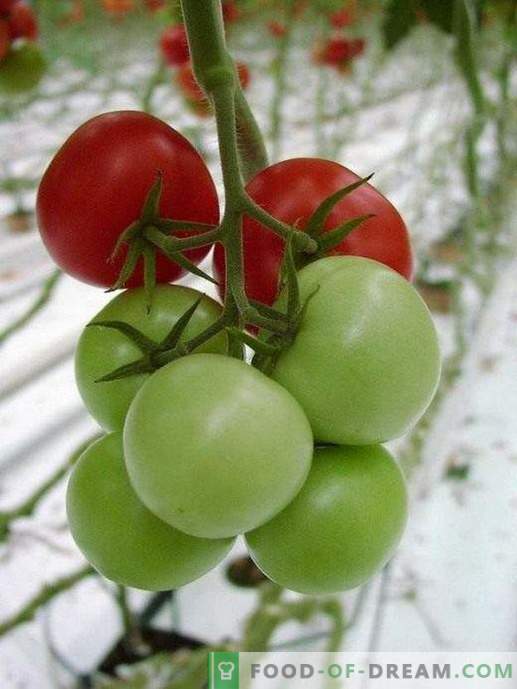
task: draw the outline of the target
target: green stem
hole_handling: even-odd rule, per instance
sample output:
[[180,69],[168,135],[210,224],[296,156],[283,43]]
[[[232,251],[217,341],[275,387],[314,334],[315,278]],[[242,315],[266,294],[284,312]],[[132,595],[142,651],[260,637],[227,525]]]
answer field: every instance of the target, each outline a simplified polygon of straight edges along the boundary
[[235,96],[236,118],[241,169],[244,180],[248,181],[269,164],[266,148],[258,125],[247,101],[240,86],[238,85]]
[[287,61],[294,23],[296,4],[295,0],[287,0],[286,7],[284,24],[285,30],[284,34],[278,39],[276,55],[274,59],[274,94],[271,106],[271,130],[270,134],[271,142],[272,158],[274,161],[279,160],[282,129],[282,105],[286,88],[287,68]]
[[40,293],[34,302],[25,313],[0,332],[0,346],[11,336],[26,325],[37,313],[45,307],[52,297],[58,282],[62,274],[60,270],[56,270],[44,282]]
[[59,579],[51,585],[44,586],[20,611],[4,620],[0,625],[0,638],[4,635],[22,624],[32,620],[42,606],[46,604],[56,596],[72,588],[80,581],[96,573],[91,566],[87,565],[82,567],[78,570],[70,575]]
[[64,464],[60,467],[45,481],[40,485],[30,497],[17,507],[5,512],[0,512],[0,543],[8,535],[11,522],[22,517],[30,517],[40,502],[48,493],[51,489],[61,481],[84,451],[98,436],[95,435],[80,445],[67,459]]

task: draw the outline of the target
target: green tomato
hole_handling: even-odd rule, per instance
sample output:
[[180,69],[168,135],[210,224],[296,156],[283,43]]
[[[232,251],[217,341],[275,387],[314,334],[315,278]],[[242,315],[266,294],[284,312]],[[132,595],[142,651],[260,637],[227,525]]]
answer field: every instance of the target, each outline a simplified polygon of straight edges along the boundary
[[[141,358],[142,353],[133,341],[118,331],[103,327],[89,326],[84,329],[78,344],[75,360],[76,379],[79,391],[88,410],[101,426],[107,430],[122,430],[128,408],[136,393],[149,376],[142,374],[107,382],[95,382],[100,378],[122,366]],[[156,286],[153,295],[152,308],[148,314],[146,294],[143,288],[127,290],[116,297],[96,315],[93,321],[122,321],[135,327],[157,343],[163,339],[183,313],[202,295],[191,288],[164,284]],[[204,295],[180,340],[184,341],[198,334],[217,320],[222,311],[221,305]],[[226,334],[220,333],[196,350],[225,354],[227,346]]]
[[234,544],[232,539],[219,540],[194,538],[174,529],[153,515],[138,499],[129,481],[123,458],[122,433],[113,433],[95,442],[82,454],[72,472],[67,491],[67,510],[70,529],[78,546],[88,560],[102,575],[120,584],[147,590],[166,590],[184,585],[198,578],[210,570],[224,558]]
[[377,262],[360,257],[329,257],[317,261],[299,271],[301,299],[309,303],[293,345],[281,354],[272,377],[285,387],[300,403],[308,417],[317,441],[338,444],[362,445],[382,442],[403,435],[422,415],[433,398],[440,376],[440,356],[437,336],[429,311],[415,289],[399,274]]
[[365,582],[384,566],[393,554],[403,533],[407,518],[407,496],[404,478],[392,456],[381,445],[358,447],[324,447],[316,450],[310,475],[300,493],[288,507],[271,521],[245,536],[251,556],[259,568],[276,583],[294,591],[307,594],[333,593],[354,588]]
[[28,42],[19,46],[12,48],[0,64],[0,91],[10,95],[16,95],[33,89],[38,85],[46,70],[46,62],[40,49],[32,43]]
[[126,461],[131,481],[141,500],[159,517],[173,526],[191,535],[212,538],[228,537],[247,531],[269,520],[289,503],[302,487],[311,465],[313,442],[309,423],[297,402],[280,386],[257,370],[239,360],[215,354],[196,354],[175,361],[154,373],[137,394],[129,410],[124,430],[124,442]]

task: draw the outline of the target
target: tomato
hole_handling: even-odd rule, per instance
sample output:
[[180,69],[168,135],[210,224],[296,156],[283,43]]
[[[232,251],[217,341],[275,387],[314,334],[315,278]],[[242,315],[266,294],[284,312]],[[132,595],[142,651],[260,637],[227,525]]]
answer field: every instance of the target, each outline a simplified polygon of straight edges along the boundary
[[310,467],[313,449],[310,426],[298,403],[283,388],[254,368],[236,359],[215,354],[193,354],[167,365],[155,372],[140,389],[130,407],[124,430],[126,463],[132,484],[143,503],[167,523],[193,536],[216,538],[231,536],[247,531],[269,520],[289,503],[302,487]]
[[116,17],[121,17],[128,13],[134,9],[134,0],[102,0],[103,5],[106,12],[115,16]]
[[152,12],[154,12],[158,11],[162,9],[166,6],[166,0],[145,0],[145,4],[146,8]]
[[7,15],[10,13],[11,9],[17,0],[0,0],[0,15]]
[[222,3],[222,7],[223,19],[225,23],[233,23],[239,20],[241,16],[241,10],[237,6],[235,0],[227,0]]
[[365,39],[349,39],[343,36],[334,36],[327,41],[322,47],[317,47],[315,54],[315,58],[316,62],[327,65],[337,67],[346,66],[350,61],[364,52],[365,44]]
[[0,68],[0,92],[10,95],[17,95],[32,90],[39,84],[46,70],[46,62],[39,48],[31,42],[11,48],[2,61]]
[[[79,391],[88,410],[101,426],[107,430],[121,430],[130,404],[136,393],[148,377],[148,374],[135,375],[125,378],[107,382],[95,382],[122,366],[142,358],[142,352],[133,341],[118,331],[110,328],[90,326],[84,329],[77,347],[75,361],[76,378]],[[207,296],[187,287],[167,285],[159,285],[154,290],[151,312],[147,311],[147,299],[143,288],[128,290],[118,295],[93,318],[93,322],[112,321],[121,321],[134,327],[157,343],[163,340],[176,322],[198,298],[202,298],[180,340],[182,342],[193,337],[216,321],[221,314],[222,307]],[[196,350],[225,354],[227,347],[226,336],[222,332]]]
[[[163,189],[160,205],[160,215],[173,219],[217,224],[219,217],[218,201],[215,187],[206,165],[194,147],[179,133],[157,118],[142,112],[123,111],[103,114],[88,121],[75,131],[58,152],[43,176],[37,196],[37,217],[42,238],[53,259],[67,273],[85,282],[106,287],[115,283],[126,256],[126,246],[112,262],[110,258],[120,234],[140,216],[145,199],[159,172],[163,175]],[[157,282],[169,282],[177,279],[185,272],[178,266],[159,254],[157,262]],[[144,283],[141,261],[126,286],[133,287]],[[209,250],[209,246],[185,252],[190,261],[199,262]]]
[[419,419],[433,398],[440,375],[440,356],[436,332],[429,311],[415,289],[397,273],[376,262],[356,257],[328,257],[315,262],[300,271],[299,276],[302,303],[309,299],[304,317],[294,343],[280,355],[273,377],[297,399],[307,414],[317,441],[354,445],[373,444],[401,436]]
[[121,433],[113,433],[95,442],[82,454],[72,472],[67,491],[67,507],[68,521],[73,538],[89,562],[104,576],[120,584],[147,590],[166,590],[187,584],[209,571],[227,555],[233,544],[233,539],[218,540],[194,538],[174,529],[153,515],[138,499],[130,484],[124,462]]
[[36,16],[32,8],[21,0],[18,0],[12,7],[8,20],[11,39],[14,40],[20,38],[24,38],[28,40],[33,41],[37,39],[39,31]]
[[272,20],[267,23],[267,27],[272,36],[279,38],[282,37],[286,34],[287,30],[285,25],[280,22],[275,20]]
[[381,445],[364,447],[325,447],[316,450],[310,474],[300,493],[288,507],[272,520],[245,536],[251,556],[259,568],[277,584],[304,594],[327,594],[355,588],[369,579],[391,558],[402,536],[407,519],[407,496],[404,478],[394,459]]
[[354,22],[354,18],[352,12],[345,8],[335,11],[329,15],[329,20],[333,27],[338,28],[343,28],[349,26]]
[[[301,158],[283,161],[267,168],[250,181],[246,188],[249,195],[263,208],[279,220],[303,229],[313,213],[324,200],[335,192],[357,181],[359,176],[337,163],[320,159]],[[330,214],[324,227],[325,232],[335,228],[351,218],[367,214],[376,214],[353,231],[337,246],[329,252],[337,255],[346,254],[363,256],[385,263],[409,279],[412,273],[412,255],[408,233],[403,220],[391,203],[371,185],[364,184],[341,200]],[[243,224],[244,263],[246,290],[249,297],[271,306],[277,295],[279,276],[284,250],[284,241],[256,221],[245,217]],[[220,284],[220,293],[224,295],[225,273],[225,259],[223,246],[216,244],[213,266],[215,276]]]
[[180,66],[190,61],[190,55],[185,26],[182,23],[177,25],[168,27],[163,31],[160,40],[160,46],[161,52],[166,63],[171,66]]
[[0,62],[8,54],[10,47],[10,36],[7,22],[1,19],[0,20]]

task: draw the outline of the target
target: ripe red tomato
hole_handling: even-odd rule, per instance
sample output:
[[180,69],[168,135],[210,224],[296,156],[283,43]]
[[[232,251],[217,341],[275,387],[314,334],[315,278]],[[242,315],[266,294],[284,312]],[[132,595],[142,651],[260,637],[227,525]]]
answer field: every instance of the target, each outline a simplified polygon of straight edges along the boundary
[[10,37],[8,25],[6,21],[0,19],[0,60],[2,60],[7,54],[9,50],[11,41],[10,42]]
[[343,8],[330,14],[329,19],[332,26],[336,28],[343,28],[349,26],[353,23],[354,19],[352,12],[345,8]]
[[[163,175],[163,189],[160,205],[160,216],[181,220],[217,224],[219,219],[218,199],[212,178],[203,160],[191,144],[179,133],[160,120],[142,112],[123,111],[103,114],[88,121],[72,134],[54,158],[44,175],[39,188],[37,202],[38,223],[44,243],[57,264],[69,274],[86,282],[105,287],[113,284],[120,272],[126,253],[125,246],[113,262],[110,258],[120,233],[140,217],[144,201],[159,172]],[[180,267],[159,255],[157,259],[157,282],[172,282],[184,273]],[[127,284],[133,287],[143,284],[143,265],[139,264]],[[205,256],[209,247],[185,252],[191,261],[198,262]]]
[[160,46],[161,52],[166,63],[171,66],[181,66],[190,61],[190,56],[186,30],[183,24],[179,24],[173,26],[167,27],[163,32],[160,39]]
[[104,8],[106,12],[120,18],[129,12],[134,9],[134,0],[102,0]]
[[37,39],[39,30],[36,16],[32,8],[22,1],[18,1],[12,6],[8,21],[11,39],[24,38],[33,41]]
[[275,20],[272,20],[267,23],[267,27],[270,33],[275,37],[279,38],[285,35],[287,30],[285,25],[280,22]]
[[223,19],[225,23],[232,23],[238,21],[241,15],[241,11],[234,0],[228,0],[222,3],[222,7]]
[[0,0],[0,14],[5,15],[7,15],[10,11],[16,0]]
[[164,8],[165,6],[165,0],[145,0],[145,4],[146,8],[152,12],[158,11]]
[[[247,192],[258,204],[276,218],[303,229],[313,213],[324,200],[335,192],[357,181],[359,177],[352,171],[335,162],[320,159],[300,158],[283,161],[263,170],[248,183]],[[383,263],[410,279],[412,272],[412,254],[407,229],[402,218],[392,204],[370,184],[364,184],[336,204],[326,221],[324,231],[333,229],[352,218],[367,214],[376,214],[352,232],[337,246],[330,251],[330,255],[353,255],[366,257]],[[254,220],[245,217],[243,223],[244,265],[246,290],[249,297],[266,304],[272,304],[277,296],[279,275],[284,249],[284,241]],[[223,247],[217,243],[214,254],[214,273],[223,295],[225,280],[225,260]]]

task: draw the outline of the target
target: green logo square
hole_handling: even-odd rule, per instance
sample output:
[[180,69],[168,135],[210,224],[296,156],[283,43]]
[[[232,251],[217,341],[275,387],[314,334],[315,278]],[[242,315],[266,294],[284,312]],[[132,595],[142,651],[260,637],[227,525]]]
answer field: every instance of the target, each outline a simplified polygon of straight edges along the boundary
[[239,689],[239,652],[210,652],[208,659],[208,674],[209,680],[208,689]]

